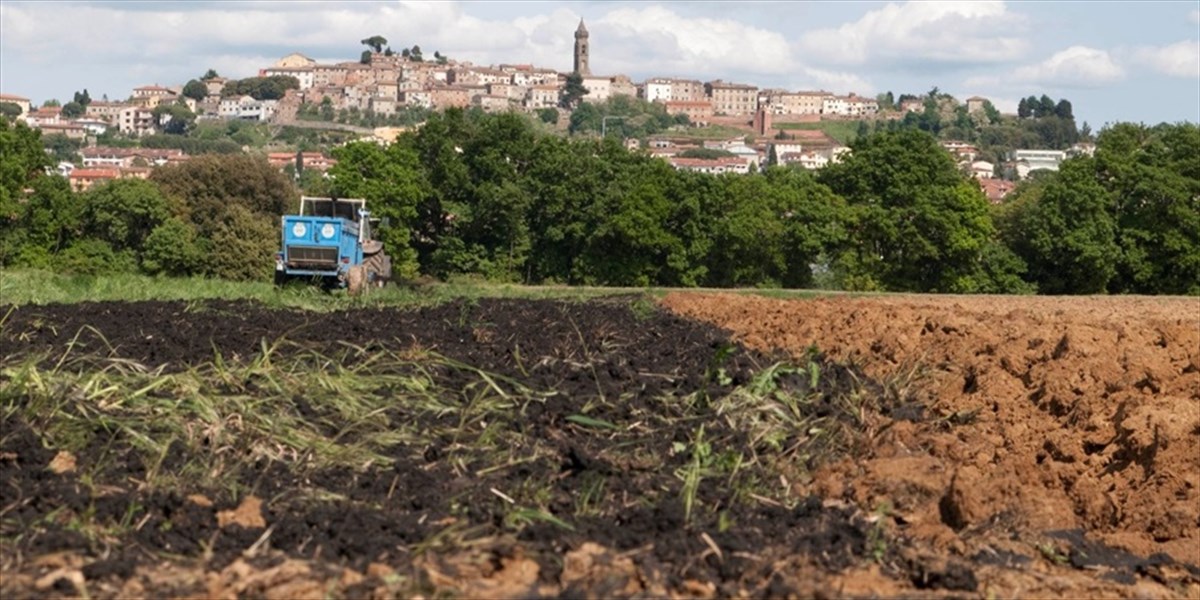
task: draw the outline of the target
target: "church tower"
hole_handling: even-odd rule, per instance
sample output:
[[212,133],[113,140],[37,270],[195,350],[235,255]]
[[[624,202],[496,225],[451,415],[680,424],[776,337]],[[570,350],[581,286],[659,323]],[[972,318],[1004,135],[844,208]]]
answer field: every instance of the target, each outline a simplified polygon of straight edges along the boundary
[[575,33],[574,60],[574,72],[582,76],[590,76],[589,61],[589,34],[582,19]]

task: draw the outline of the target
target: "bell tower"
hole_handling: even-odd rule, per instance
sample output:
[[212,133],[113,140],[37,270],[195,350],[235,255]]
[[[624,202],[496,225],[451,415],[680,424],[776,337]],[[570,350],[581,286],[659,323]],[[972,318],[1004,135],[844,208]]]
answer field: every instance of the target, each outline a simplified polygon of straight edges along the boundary
[[589,34],[582,19],[575,33],[574,60],[574,72],[582,76],[590,76],[589,61]]

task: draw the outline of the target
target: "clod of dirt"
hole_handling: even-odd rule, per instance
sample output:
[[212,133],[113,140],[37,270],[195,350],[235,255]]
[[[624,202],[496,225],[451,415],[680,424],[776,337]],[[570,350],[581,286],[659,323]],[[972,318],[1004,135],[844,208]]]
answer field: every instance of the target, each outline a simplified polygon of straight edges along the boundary
[[75,471],[76,467],[76,459],[74,454],[64,450],[57,453],[49,464],[48,468],[54,473],[59,475]]
[[252,495],[246,497],[236,509],[217,512],[218,525],[222,528],[232,525],[238,525],[247,529],[260,529],[266,527],[266,522],[262,514],[262,500]]

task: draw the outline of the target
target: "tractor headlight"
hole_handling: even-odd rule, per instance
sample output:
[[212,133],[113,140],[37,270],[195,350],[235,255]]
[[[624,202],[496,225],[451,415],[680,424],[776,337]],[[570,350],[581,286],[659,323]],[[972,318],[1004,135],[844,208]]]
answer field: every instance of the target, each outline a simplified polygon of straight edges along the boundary
[[332,224],[327,223],[322,227],[321,231],[321,235],[325,238],[329,239],[333,237],[335,233],[335,229]]
[[307,232],[307,229],[304,223],[298,222],[293,225],[292,232],[294,237],[300,238],[305,236]]

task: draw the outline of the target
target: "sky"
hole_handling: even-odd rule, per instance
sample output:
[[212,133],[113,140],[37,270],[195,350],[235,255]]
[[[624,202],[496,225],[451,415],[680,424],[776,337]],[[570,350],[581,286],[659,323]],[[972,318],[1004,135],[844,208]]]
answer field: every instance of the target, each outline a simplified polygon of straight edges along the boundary
[[936,87],[961,99],[975,95],[987,97],[1004,112],[1015,112],[1018,100],[1031,95],[1070,100],[1077,118],[1097,129],[1110,122],[1200,122],[1200,0],[1173,2],[1011,2],[993,1],[899,2],[667,2],[347,1],[276,2],[262,1],[105,2],[1,0],[0,5],[0,91],[42,101],[53,98],[68,102],[75,91],[87,88],[92,98],[125,99],[137,85],[180,85],[212,68],[228,78],[250,77],[289,53],[300,52],[321,62],[356,60],[364,48],[358,40],[381,34],[395,50],[417,44],[428,57],[435,51],[477,64],[527,63],[568,72],[572,66],[573,33],[582,17],[590,33],[592,73],[604,75],[626,74],[638,82],[660,76],[732,81],[764,87],[872,95],[883,92],[922,94]]

